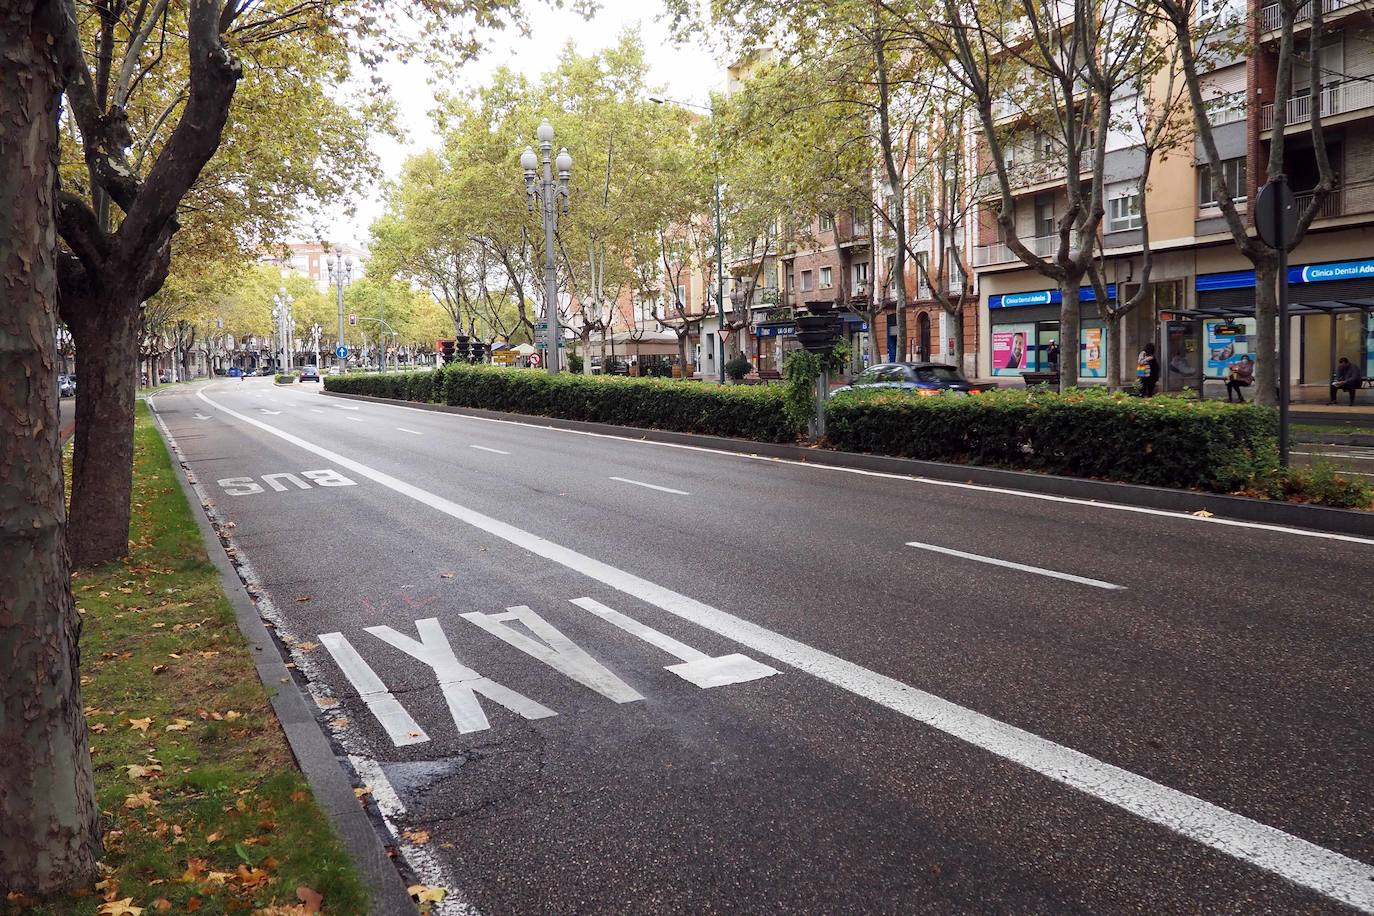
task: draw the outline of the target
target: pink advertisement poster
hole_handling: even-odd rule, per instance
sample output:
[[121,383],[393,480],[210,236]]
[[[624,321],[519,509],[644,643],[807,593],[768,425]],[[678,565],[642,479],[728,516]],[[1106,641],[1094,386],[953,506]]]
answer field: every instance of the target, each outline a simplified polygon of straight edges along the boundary
[[1015,374],[1027,369],[1029,332],[1021,329],[1014,330],[996,331],[992,334],[992,361],[994,374]]

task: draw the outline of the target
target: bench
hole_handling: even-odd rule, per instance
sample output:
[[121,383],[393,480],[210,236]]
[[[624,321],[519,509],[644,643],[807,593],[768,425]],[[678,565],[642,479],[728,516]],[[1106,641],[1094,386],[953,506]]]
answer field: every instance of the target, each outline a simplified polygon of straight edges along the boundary
[[1057,388],[1059,381],[1059,372],[1027,372],[1022,374],[1023,383],[1028,387],[1039,385],[1049,385]]

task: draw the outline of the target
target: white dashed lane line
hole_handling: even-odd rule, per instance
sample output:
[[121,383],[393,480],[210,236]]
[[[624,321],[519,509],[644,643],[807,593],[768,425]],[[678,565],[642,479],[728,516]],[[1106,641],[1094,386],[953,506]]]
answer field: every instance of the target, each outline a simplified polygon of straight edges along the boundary
[[396,427],[397,430],[403,432],[414,435],[423,435],[422,432],[402,427]]
[[980,555],[965,552],[935,545],[918,542],[907,542],[907,546],[936,553],[1054,578],[1108,590],[1125,590],[1123,586],[1099,580]]
[[502,455],[509,455],[510,452],[480,445],[472,444],[469,448]]
[[608,479],[645,488],[677,495],[690,495],[689,492],[676,489],[634,480],[615,476],[608,477]]

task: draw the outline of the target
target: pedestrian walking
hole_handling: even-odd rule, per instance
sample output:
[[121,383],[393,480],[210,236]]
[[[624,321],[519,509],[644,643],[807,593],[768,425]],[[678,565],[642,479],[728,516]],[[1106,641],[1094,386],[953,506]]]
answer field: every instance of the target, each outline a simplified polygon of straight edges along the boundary
[[1047,355],[1050,371],[1057,374],[1060,370],[1060,348],[1057,341],[1051,341],[1048,346]]

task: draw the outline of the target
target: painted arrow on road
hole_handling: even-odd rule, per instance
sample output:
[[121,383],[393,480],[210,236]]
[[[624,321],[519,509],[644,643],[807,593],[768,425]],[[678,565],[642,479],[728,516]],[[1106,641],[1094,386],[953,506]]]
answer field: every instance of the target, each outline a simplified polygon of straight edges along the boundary
[[259,408],[260,412],[265,414],[276,415],[280,415],[281,411],[266,409],[268,408]]
[[198,412],[192,416],[197,420],[207,420],[211,417]]

